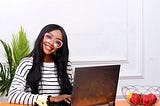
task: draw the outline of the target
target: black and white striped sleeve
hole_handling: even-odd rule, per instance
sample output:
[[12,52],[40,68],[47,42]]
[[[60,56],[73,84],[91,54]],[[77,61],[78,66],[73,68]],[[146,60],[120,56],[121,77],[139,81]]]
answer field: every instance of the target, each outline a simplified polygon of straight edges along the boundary
[[34,102],[38,99],[46,100],[47,97],[42,95],[35,94],[31,94],[31,92],[25,92],[25,88],[26,80],[27,75],[32,65],[32,61],[28,59],[24,59],[24,61],[23,59],[17,68],[17,70],[16,70],[14,78],[11,84],[10,89],[8,93],[8,102],[12,103],[23,104],[34,104]]
[[72,85],[73,83],[73,71],[71,62],[68,62],[67,68],[67,72],[69,79]]

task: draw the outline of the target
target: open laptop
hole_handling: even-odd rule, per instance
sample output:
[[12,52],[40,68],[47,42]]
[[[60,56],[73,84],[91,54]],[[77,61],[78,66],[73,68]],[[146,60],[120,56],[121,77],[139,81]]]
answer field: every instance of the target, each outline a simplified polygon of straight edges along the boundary
[[110,65],[108,66],[101,66],[83,67],[75,68],[74,81],[73,85],[72,102],[71,101],[72,106],[115,106],[115,102],[117,89],[118,81],[119,77],[120,65]]

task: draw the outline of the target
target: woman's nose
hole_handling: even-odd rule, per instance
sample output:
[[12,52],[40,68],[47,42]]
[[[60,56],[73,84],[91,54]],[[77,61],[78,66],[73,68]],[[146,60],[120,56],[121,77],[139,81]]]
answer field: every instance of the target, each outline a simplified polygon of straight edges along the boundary
[[46,41],[50,43],[48,44],[54,45],[54,39],[52,38],[53,39],[49,39]]

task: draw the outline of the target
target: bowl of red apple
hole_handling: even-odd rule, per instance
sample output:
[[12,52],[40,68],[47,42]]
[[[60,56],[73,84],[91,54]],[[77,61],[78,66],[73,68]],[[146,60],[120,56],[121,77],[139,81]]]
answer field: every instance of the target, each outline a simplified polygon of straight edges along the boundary
[[122,92],[123,96],[127,101],[130,105],[131,106],[156,106],[157,102],[159,101],[160,93],[160,87],[158,86],[145,86],[133,85],[129,85],[127,86],[123,86],[122,88]]

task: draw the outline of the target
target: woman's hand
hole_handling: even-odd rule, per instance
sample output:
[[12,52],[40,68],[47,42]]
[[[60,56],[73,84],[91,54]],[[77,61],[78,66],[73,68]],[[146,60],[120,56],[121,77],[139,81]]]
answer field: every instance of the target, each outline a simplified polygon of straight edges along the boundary
[[70,104],[71,100],[71,95],[66,94],[62,94],[64,95],[60,95],[55,97],[50,97],[50,102],[59,102],[63,101],[63,100],[69,104]]

